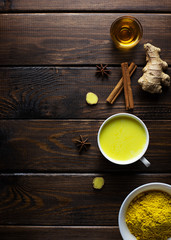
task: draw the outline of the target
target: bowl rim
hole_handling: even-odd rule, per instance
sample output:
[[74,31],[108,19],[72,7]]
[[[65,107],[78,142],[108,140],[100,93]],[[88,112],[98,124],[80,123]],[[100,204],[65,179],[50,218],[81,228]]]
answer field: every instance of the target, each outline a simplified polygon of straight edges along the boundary
[[125,217],[126,211],[131,201],[140,193],[152,190],[157,190],[169,193],[171,196],[171,185],[166,183],[156,182],[152,182],[150,183],[144,184],[136,188],[128,194],[126,198],[124,200],[120,208],[118,218],[119,230],[123,240],[128,240],[126,239],[132,240],[136,240],[135,236],[132,235],[129,230],[125,221]]
[[[149,145],[149,132],[147,127],[143,121],[140,118],[133,114],[127,113],[119,113],[112,115],[105,120],[103,122],[100,127],[98,131],[97,137],[97,141],[98,147],[102,155],[108,160],[113,163],[120,165],[126,165],[131,164],[138,161],[139,160],[143,157],[147,150]],[[102,129],[105,125],[108,122],[112,119],[119,117],[122,116],[123,116],[132,118],[141,124],[141,125],[144,129],[146,133],[146,143],[143,150],[142,151],[139,155],[131,159],[123,161],[118,160],[114,159],[113,159],[106,154],[101,147],[100,142],[100,134],[102,130]]]

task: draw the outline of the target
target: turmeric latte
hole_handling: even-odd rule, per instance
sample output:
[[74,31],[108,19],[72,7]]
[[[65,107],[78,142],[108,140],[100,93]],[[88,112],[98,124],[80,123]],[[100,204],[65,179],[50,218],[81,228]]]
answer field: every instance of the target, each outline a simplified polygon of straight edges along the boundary
[[171,237],[171,195],[165,192],[156,190],[147,191],[138,195],[138,196],[134,198],[128,207],[126,214],[126,222],[129,229],[132,234],[139,240],[166,240]]

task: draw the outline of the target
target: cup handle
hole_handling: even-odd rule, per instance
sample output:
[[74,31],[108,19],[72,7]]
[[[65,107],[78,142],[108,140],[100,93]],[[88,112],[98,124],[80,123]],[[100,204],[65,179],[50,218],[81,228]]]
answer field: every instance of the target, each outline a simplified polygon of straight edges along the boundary
[[152,164],[144,157],[143,157],[139,160],[147,167],[148,167]]

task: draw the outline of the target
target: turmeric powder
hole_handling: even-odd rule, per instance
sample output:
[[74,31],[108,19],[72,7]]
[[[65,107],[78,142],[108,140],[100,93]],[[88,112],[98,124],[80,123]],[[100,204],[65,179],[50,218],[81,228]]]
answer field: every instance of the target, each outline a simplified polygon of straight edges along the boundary
[[132,234],[139,240],[167,240],[171,235],[171,197],[168,193],[161,191],[155,190],[147,191],[138,195],[138,196],[134,198],[128,207],[126,214],[126,222],[129,229]]

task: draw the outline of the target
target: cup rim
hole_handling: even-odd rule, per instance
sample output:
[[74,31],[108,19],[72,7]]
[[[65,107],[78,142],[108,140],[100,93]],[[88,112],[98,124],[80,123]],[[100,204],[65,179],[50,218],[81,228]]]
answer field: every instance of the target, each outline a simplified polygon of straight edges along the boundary
[[[103,156],[108,160],[113,163],[121,165],[126,165],[131,164],[141,159],[144,155],[147,150],[149,143],[149,133],[147,128],[143,121],[139,118],[133,114],[127,113],[117,113],[107,118],[101,125],[98,131],[97,137],[97,141],[99,149]],[[146,133],[146,143],[144,148],[142,152],[137,156],[129,160],[122,160],[124,161],[113,159],[106,154],[101,147],[100,142],[100,134],[102,129],[107,122],[114,118],[118,117],[119,116],[127,116],[132,118],[139,122],[144,129]]]
[[128,238],[131,240],[136,240],[135,236],[132,234],[131,233],[126,223],[125,218],[126,211],[129,205],[134,198],[140,193],[152,190],[157,190],[169,193],[170,195],[171,193],[171,185],[166,183],[156,182],[152,182],[150,183],[144,184],[136,188],[129,193],[122,203],[119,211],[118,220],[119,230],[121,235],[124,240],[127,240]]
[[138,25],[141,30],[143,36],[143,28],[139,20],[135,17],[128,15],[124,15],[122,16],[121,16],[115,19],[111,25],[111,29],[113,24],[114,25],[117,21],[119,21],[121,19],[125,19],[126,18],[134,20]]

